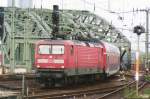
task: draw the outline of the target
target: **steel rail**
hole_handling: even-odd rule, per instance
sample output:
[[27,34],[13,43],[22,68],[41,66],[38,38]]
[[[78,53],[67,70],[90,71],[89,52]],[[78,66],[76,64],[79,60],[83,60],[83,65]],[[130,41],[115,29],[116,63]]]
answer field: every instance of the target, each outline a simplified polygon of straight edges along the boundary
[[87,90],[78,91],[66,93],[64,92],[65,93],[51,94],[47,94],[49,93],[45,94],[30,96],[25,96],[25,98],[30,99],[38,99],[36,98],[41,99],[39,98],[43,99],[41,98],[47,99],[51,99],[60,98],[58,99],[63,98],[67,98],[79,96],[86,96],[90,95],[95,94],[105,93],[112,92],[117,89],[119,88],[120,89],[119,87],[123,88],[121,87],[124,86],[122,87],[126,86],[125,87],[134,83],[136,82],[134,81],[130,82],[128,84],[124,84],[117,86],[115,86],[107,88],[99,88]]
[[[96,98],[97,99],[103,99],[109,96],[111,96],[111,95],[123,90],[124,89],[131,85],[132,84],[128,84],[128,85],[122,87],[118,89],[104,95],[100,97]],[[142,89],[147,83],[148,82],[142,82],[144,83],[139,84],[139,89],[138,90]],[[131,95],[135,93],[134,91],[132,94],[131,92]],[[134,81],[134,83],[135,83],[135,82]]]

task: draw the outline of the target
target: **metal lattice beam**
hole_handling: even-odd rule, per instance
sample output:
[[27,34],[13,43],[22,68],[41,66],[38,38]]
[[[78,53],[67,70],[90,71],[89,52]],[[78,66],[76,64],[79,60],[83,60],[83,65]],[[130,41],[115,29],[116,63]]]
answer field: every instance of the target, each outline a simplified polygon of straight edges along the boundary
[[[64,37],[64,39],[71,39],[84,40],[95,39],[104,40],[108,42],[114,43],[116,45],[120,47],[125,47],[130,48],[131,45],[128,39],[119,31],[111,24],[104,19],[94,14],[87,11],[71,10],[60,10],[59,12],[60,14],[59,31]],[[17,57],[17,55],[21,56],[25,55],[26,56],[22,58],[20,58],[24,60],[19,60],[17,61],[22,61],[22,64],[28,65],[32,65],[31,61],[32,62],[30,54],[31,45],[35,43],[37,41],[35,40],[44,39],[50,39],[53,37],[52,32],[52,26],[53,28],[52,19],[52,10],[44,9],[25,9],[15,8],[14,21],[14,29],[15,29],[14,33],[15,45],[14,45],[16,56],[14,57]],[[11,36],[12,31],[11,27],[12,23],[12,8],[5,8],[4,10],[5,14],[4,15],[5,19],[4,23],[5,29],[4,35],[2,39],[3,46],[4,52],[8,60],[10,60],[10,53],[12,34]],[[19,54],[18,52],[20,45],[22,49],[21,50]]]

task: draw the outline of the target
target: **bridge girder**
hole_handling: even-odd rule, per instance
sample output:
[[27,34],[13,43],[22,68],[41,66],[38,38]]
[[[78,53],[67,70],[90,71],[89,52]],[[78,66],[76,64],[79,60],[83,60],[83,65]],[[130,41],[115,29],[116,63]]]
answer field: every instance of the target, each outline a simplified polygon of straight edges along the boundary
[[[102,40],[113,43],[119,47],[126,47],[130,48],[131,44],[127,38],[111,24],[101,17],[89,12],[89,11],[69,10],[61,10],[59,11],[60,15],[59,31],[64,37],[65,35],[64,39],[74,39],[78,40],[93,39],[97,39]],[[14,22],[15,30],[14,36],[15,40],[15,50],[17,50],[19,44],[23,44],[24,48],[24,50],[28,50],[29,52],[30,46],[27,44],[33,44],[36,40],[41,39],[50,39],[53,37],[52,32],[52,10],[46,9],[25,9],[15,8]],[[10,54],[9,56],[11,46],[12,32],[11,26],[12,24],[12,9],[10,8],[5,8],[4,11],[4,15],[5,19],[4,24],[5,28],[4,35],[2,39],[2,41],[4,52],[7,57],[8,60],[10,60]],[[27,52],[20,51],[27,55],[26,59],[32,59],[29,57],[31,53]],[[25,48],[25,47],[27,47],[29,48]]]

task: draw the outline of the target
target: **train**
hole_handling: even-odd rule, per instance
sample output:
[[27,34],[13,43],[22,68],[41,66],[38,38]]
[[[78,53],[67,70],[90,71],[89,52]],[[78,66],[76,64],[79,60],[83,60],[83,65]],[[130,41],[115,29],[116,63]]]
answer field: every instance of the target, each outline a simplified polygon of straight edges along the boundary
[[120,52],[118,47],[114,46],[115,45],[102,41],[96,42],[92,42],[73,40],[39,40],[35,45],[35,61],[34,65],[36,69],[37,77],[38,81],[46,86],[54,86],[58,83],[64,83],[62,84],[77,82],[81,78],[83,78],[87,80],[99,79],[103,78],[107,78],[107,77],[115,74],[119,71],[120,67]]

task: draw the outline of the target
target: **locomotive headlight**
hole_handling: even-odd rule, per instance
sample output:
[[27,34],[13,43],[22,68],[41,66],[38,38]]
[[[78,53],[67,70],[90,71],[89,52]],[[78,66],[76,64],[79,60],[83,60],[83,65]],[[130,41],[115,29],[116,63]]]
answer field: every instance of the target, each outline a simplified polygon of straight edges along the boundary
[[53,62],[56,63],[64,63],[64,60],[62,59],[54,59]]
[[38,58],[37,63],[48,63],[48,59],[39,59]]
[[38,66],[37,64],[37,68],[40,68],[39,64]]
[[64,68],[64,66],[61,66],[61,68]]

